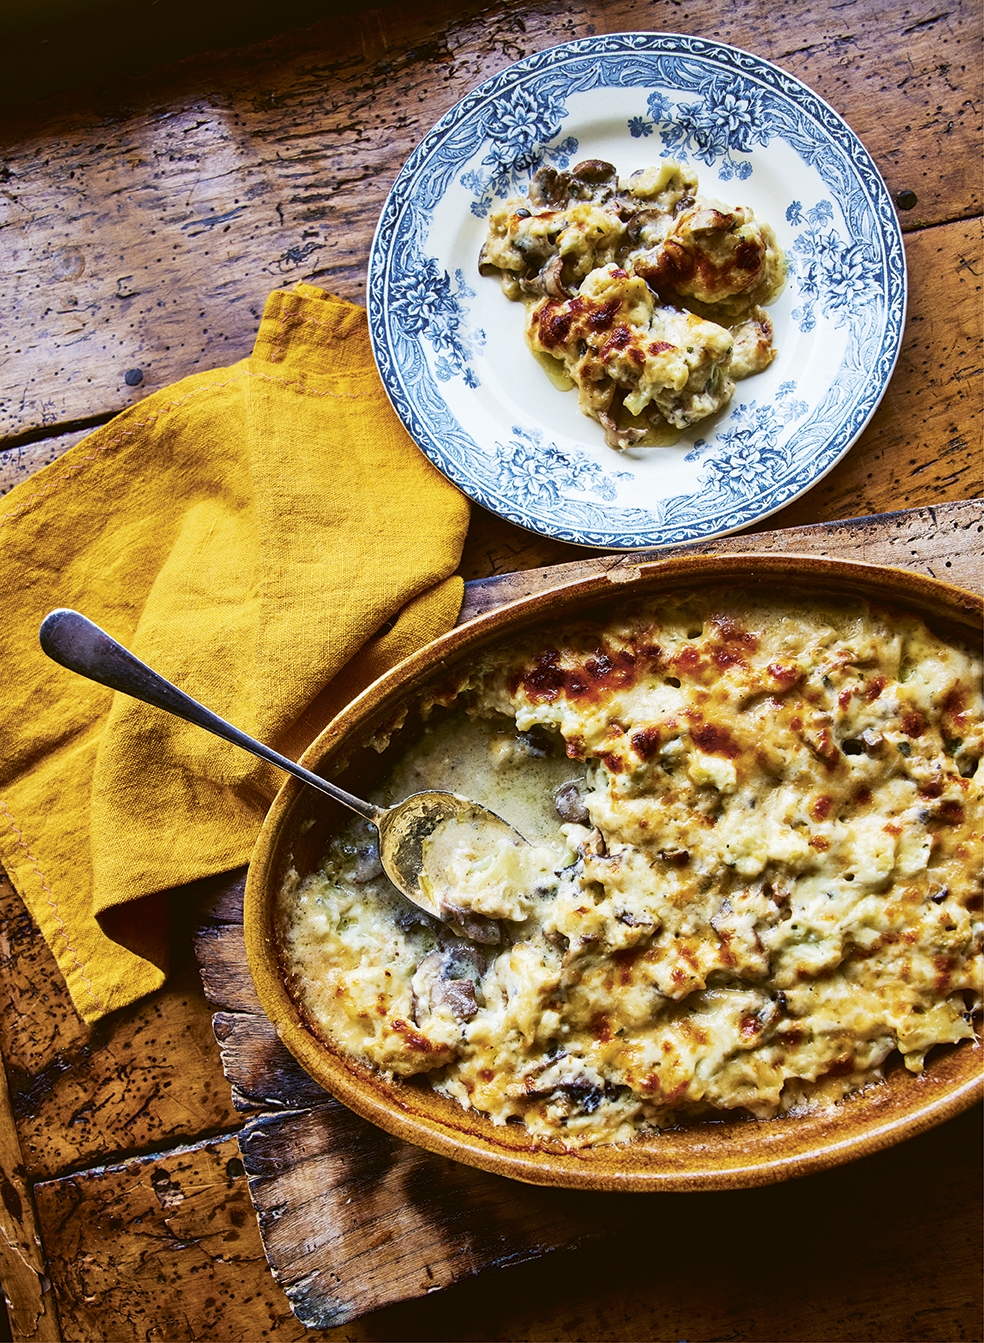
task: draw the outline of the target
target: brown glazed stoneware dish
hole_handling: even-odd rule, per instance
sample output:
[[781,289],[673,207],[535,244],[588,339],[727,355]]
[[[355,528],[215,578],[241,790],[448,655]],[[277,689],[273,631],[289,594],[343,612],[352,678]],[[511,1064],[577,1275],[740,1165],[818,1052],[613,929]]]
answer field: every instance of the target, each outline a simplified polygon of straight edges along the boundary
[[[762,1184],[813,1172],[877,1150],[930,1127],[968,1107],[982,1094],[981,1048],[978,1040],[934,1049],[922,1076],[897,1067],[884,1081],[815,1114],[762,1121],[751,1119],[694,1122],[625,1144],[566,1150],[560,1144],[534,1140],[523,1125],[496,1126],[475,1111],[466,1112],[419,1081],[392,1080],[330,1046],[310,1031],[287,990],[274,933],[275,898],[291,866],[303,877],[317,867],[332,832],[348,815],[328,799],[292,779],[279,792],[258,839],[247,881],[245,919],[249,964],[261,1002],[285,1045],[311,1076],[354,1111],[394,1135],[439,1154],[496,1173],[536,1184],[627,1191],[722,1189]],[[516,602],[450,631],[377,681],[339,715],[303,756],[304,765],[362,796],[388,762],[371,744],[402,724],[428,691],[448,682],[486,650],[510,643],[516,634],[566,616],[575,619],[628,597],[713,585],[733,585],[776,594],[858,595],[920,614],[939,632],[980,644],[984,601],[965,591],[907,571],[810,557],[743,555],[686,557],[633,565],[615,560],[610,572]]]

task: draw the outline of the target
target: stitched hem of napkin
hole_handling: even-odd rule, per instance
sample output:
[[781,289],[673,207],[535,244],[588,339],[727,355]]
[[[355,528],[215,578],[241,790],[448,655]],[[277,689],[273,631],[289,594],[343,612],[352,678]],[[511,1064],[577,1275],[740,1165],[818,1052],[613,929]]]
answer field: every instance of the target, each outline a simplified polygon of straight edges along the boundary
[[[329,333],[328,341],[321,340],[320,344],[344,342],[352,336],[366,334],[368,322],[366,312],[362,307],[311,286],[298,285],[293,291],[278,291],[269,298],[253,350],[253,357],[274,364],[279,364],[289,357],[304,356],[308,351],[295,349],[295,337],[305,335],[301,329],[313,328]],[[360,368],[368,369],[374,367],[371,355],[360,352],[357,362]],[[312,314],[315,307],[328,315],[325,320]],[[276,306],[276,320],[270,310]]]
[[[94,991],[91,980],[86,972],[85,965],[79,958],[78,953],[69,936],[53,892],[36,859],[4,801],[0,798],[0,807],[7,822],[8,832],[13,838],[13,842],[24,854],[41,888],[46,902],[57,925],[57,936],[61,938],[71,958],[78,976],[96,1007],[102,1011],[103,1005],[99,997]],[[56,951],[56,959],[61,960]]]

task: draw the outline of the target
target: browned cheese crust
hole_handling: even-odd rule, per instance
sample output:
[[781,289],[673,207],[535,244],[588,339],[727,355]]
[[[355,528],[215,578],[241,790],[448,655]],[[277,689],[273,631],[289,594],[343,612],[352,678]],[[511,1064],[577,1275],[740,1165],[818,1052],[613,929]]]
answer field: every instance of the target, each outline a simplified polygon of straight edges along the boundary
[[622,183],[611,164],[589,159],[566,174],[546,167],[535,175],[527,200],[511,200],[493,214],[479,264],[483,273],[499,275],[505,294],[528,304],[527,337],[533,351],[558,359],[578,389],[581,409],[603,425],[609,445],[622,449],[643,440],[656,427],[683,429],[722,408],[733,395],[735,380],[760,372],[774,359],[771,324],[762,306],[775,300],[785,279],[785,262],[771,228],[745,206],[729,207],[699,198],[693,170],[672,162],[639,171]]

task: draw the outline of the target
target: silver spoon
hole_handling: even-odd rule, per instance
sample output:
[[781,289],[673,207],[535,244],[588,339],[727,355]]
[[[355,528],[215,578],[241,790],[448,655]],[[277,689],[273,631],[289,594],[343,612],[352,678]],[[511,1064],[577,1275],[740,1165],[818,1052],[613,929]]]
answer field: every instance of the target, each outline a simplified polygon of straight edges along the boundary
[[57,663],[94,681],[160,708],[256,755],[324,793],[371,822],[379,832],[380,861],[387,876],[406,897],[428,913],[477,941],[499,941],[498,925],[480,915],[441,908],[421,885],[424,843],[444,822],[477,820],[489,828],[489,835],[514,844],[526,842],[507,822],[479,804],[444,791],[420,792],[388,808],[378,807],[339,788],[228,723],[170,683],[83,615],[70,609],[55,609],[44,619],[38,634],[43,651]]

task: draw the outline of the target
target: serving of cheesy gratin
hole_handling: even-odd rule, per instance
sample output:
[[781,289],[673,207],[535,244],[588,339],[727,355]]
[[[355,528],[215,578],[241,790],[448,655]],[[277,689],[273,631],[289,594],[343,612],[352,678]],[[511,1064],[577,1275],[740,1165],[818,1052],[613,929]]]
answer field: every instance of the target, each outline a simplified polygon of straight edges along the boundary
[[286,981],[312,1030],[386,1073],[420,1080],[497,1124],[524,1123],[534,1139],[571,1147],[622,1142],[694,1118],[730,1111],[761,1118],[806,1112],[880,1081],[894,1060],[919,1073],[929,1050],[973,1037],[982,977],[981,791],[981,657],[934,634],[920,618],[859,600],[771,598],[742,590],[704,589],[625,604],[615,615],[549,628],[480,661],[428,705],[424,726],[376,792],[382,805],[432,786],[466,795],[497,812],[531,842],[523,891],[510,865],[508,897],[479,939],[461,936],[404,900],[382,874],[371,828],[359,821],[335,838],[318,873],[286,881],[278,911],[278,935]]
[[492,214],[478,265],[483,274],[497,275],[507,296],[527,303],[526,337],[533,352],[557,361],[578,391],[581,410],[602,424],[608,444],[622,450],[671,425],[679,431],[720,410],[733,396],[736,381],[765,369],[775,356],[772,325],[763,307],[779,296],[787,265],[769,224],[756,219],[750,207],[728,205],[698,196],[698,178],[691,168],[669,160],[620,180],[612,164],[588,159],[566,173],[544,166],[533,177],[528,198],[512,198]]

